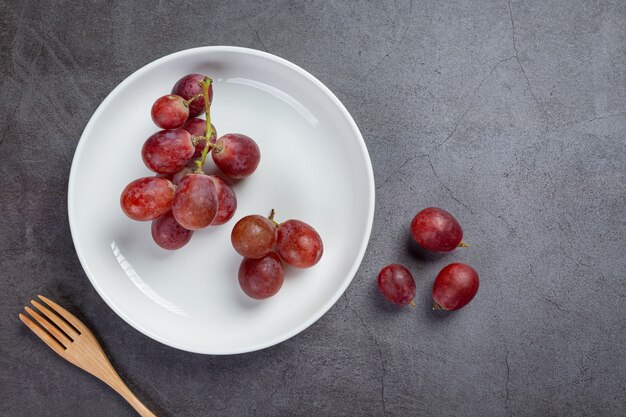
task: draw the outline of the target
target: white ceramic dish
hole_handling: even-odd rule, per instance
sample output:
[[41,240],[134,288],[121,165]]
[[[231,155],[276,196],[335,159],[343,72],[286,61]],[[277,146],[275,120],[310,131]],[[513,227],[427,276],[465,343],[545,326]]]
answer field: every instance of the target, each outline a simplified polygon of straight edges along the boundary
[[[374,182],[371,164],[364,141],[352,117],[332,92],[313,76],[290,62],[267,53],[243,48],[215,46],[185,50],[154,61],[132,74],[112,91],[95,112],[84,131],[75,153],[69,181],[68,204],[69,219],[75,247],[86,274],[105,302],[130,325],[156,340],[179,349],[206,354],[233,354],[253,351],[277,344],[299,333],[320,318],[341,296],[354,276],[362,259],[369,239],[374,213]],[[125,217],[119,206],[119,196],[125,185],[134,179],[152,174],[141,161],[140,150],[145,139],[158,129],[150,120],[150,108],[156,98],[169,92],[175,81],[187,73],[205,73],[215,79],[212,117],[219,134],[234,132],[247,134],[256,140],[262,152],[261,163],[253,176],[234,184],[239,206],[234,218],[227,225],[197,231],[188,245],[177,251],[164,251],[151,241],[149,222],[135,222]],[[278,294],[266,301],[255,301],[245,296],[238,286],[237,271],[241,259],[230,246],[230,232],[236,220],[250,213],[268,214],[271,208],[276,208],[278,221],[296,218],[313,225],[324,239],[325,251],[320,263],[308,270],[287,269],[285,283]]]

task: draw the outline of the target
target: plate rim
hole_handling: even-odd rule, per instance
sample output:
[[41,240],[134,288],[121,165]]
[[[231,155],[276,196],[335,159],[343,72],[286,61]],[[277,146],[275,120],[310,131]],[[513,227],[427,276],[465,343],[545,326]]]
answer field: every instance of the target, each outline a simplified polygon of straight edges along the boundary
[[[250,48],[234,46],[216,45],[190,48],[169,54],[152,61],[136,70],[115,86],[98,106],[91,116],[80,137],[73,156],[68,183],[67,205],[70,230],[75,251],[82,267],[90,282],[102,300],[123,320],[139,332],[165,345],[188,352],[220,356],[242,354],[262,350],[281,343],[297,335],[308,328],[328,312],[345,292],[356,275],[364,257],[371,235],[375,210],[375,182],[371,160],[365,141],[355,121],[343,104],[330,89],[314,76],[299,66],[285,59],[271,53]],[[125,313],[107,296],[94,277],[93,272],[87,263],[78,241],[73,206],[75,202],[75,196],[72,190],[75,186],[78,162],[85,146],[86,138],[90,133],[96,120],[108,103],[136,78],[153,67],[163,62],[190,54],[213,52],[232,52],[262,57],[283,65],[304,76],[331,99],[345,118],[358,140],[362,155],[365,160],[369,198],[366,227],[362,236],[361,246],[347,276],[337,290],[316,312],[293,328],[266,341],[242,348],[219,351],[189,347],[150,331],[142,326]]]

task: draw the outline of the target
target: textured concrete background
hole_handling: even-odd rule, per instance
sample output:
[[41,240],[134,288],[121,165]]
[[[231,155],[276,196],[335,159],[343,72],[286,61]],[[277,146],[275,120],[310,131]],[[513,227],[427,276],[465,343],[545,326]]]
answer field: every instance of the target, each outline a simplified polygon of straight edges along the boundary
[[[511,1],[247,2],[70,2],[0,1],[0,329],[0,415],[5,416],[132,416],[132,410],[103,384],[57,357],[16,320],[18,311],[35,294],[45,292],[90,324],[125,380],[160,416],[267,416],[456,415],[617,416],[626,414],[626,256],[626,1]],[[266,50],[298,64],[319,78],[343,101],[362,130],[372,158],[377,186],[377,208],[371,241],[362,266],[344,297],[310,329],[278,346],[243,356],[213,357],[186,353],[162,345],[133,330],[106,306],[89,283],[74,252],[66,214],[66,190],[71,161],[79,136],[96,107],[117,84],[138,68],[168,53],[203,45],[237,45]],[[460,219],[471,247],[446,256],[425,258],[408,245],[408,222],[418,209],[432,205],[446,208]],[[438,269],[454,260],[470,263],[481,273],[481,287],[476,299],[464,310],[445,316],[429,311],[429,290]],[[404,262],[415,274],[418,290],[417,309],[396,310],[383,302],[376,292],[375,275],[389,262]]]

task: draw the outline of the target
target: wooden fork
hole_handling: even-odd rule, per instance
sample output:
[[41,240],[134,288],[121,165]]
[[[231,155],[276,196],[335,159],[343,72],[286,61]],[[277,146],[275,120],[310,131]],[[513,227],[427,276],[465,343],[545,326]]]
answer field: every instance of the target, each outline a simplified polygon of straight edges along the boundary
[[27,326],[44,342],[61,357],[103,381],[119,394],[143,417],[156,417],[130,390],[121,379],[111,364],[91,331],[79,320],[65,309],[42,295],[37,296],[52,310],[35,300],[30,301],[43,316],[28,306],[24,309],[42,326],[40,327],[27,316],[21,313],[18,318]]

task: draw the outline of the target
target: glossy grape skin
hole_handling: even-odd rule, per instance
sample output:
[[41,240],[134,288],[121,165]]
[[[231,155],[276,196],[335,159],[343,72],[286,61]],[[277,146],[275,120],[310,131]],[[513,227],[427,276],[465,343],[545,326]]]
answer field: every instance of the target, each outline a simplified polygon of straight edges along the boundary
[[148,138],[144,144],[141,152],[143,161],[149,169],[160,174],[174,174],[182,169],[190,160],[195,152],[195,148],[191,140],[191,136],[186,130],[180,129],[164,130],[155,133]]
[[247,258],[257,259],[266,255],[271,252],[276,241],[276,225],[269,218],[259,215],[248,215],[239,220],[234,226],[231,235],[231,241],[234,248],[239,254]]
[[121,194],[120,203],[122,209],[127,216],[134,220],[141,221],[147,221],[156,219],[169,211],[172,207],[176,189],[172,183],[167,179],[159,177],[145,177],[133,181],[125,187]]
[[281,258],[288,264],[298,268],[308,268],[316,264],[320,259],[323,253],[323,245],[321,237],[313,227],[301,221],[291,219],[279,224],[276,243],[277,251]]
[[187,120],[189,116],[189,108],[182,97],[178,95],[168,95],[160,97],[156,100],[151,109],[151,113],[152,119],[155,124],[163,129],[175,129],[181,127]]
[[166,250],[174,250],[179,249],[187,244],[192,237],[193,231],[184,228],[177,222],[170,211],[157,219],[152,221],[151,228],[151,232],[153,239],[157,245]]
[[479,277],[476,271],[469,265],[461,263],[452,263],[443,268],[437,276],[434,282],[432,292],[434,303],[433,309],[437,310],[441,309],[449,311],[457,310],[465,306],[473,299],[477,292],[479,287]]
[[[197,118],[192,118],[187,121],[181,128],[189,132],[193,136],[206,136],[206,120]],[[195,146],[195,152],[192,158],[196,158],[200,157],[205,146],[207,140],[200,140]],[[211,143],[215,143],[217,138],[217,132],[215,127],[212,123],[213,133],[209,139]]]
[[244,258],[240,265],[238,276],[240,286],[245,293],[252,298],[259,300],[265,299],[271,297],[279,291],[284,281],[284,271],[279,257],[275,253],[271,252],[264,257],[257,259]]
[[448,252],[452,251],[461,244],[463,236],[463,232],[461,227],[457,220],[448,212],[442,209],[431,207],[418,212],[413,219],[411,223],[411,232],[414,239],[418,245],[427,250],[435,252]]
[[217,213],[218,203],[217,192],[213,182],[206,174],[188,174],[181,179],[176,191],[172,212],[177,222],[186,229],[195,230],[203,228],[211,224]]
[[218,201],[218,208],[217,213],[211,224],[214,226],[223,224],[229,221],[234,216],[237,206],[237,200],[235,192],[228,183],[218,176],[214,175],[207,176],[213,181],[216,189]]
[[216,165],[223,173],[235,179],[239,179],[244,178],[252,174],[256,169],[260,161],[260,150],[256,142],[246,135],[240,134],[227,134],[218,138],[212,151],[212,157]]
[[[203,93],[200,83],[205,77],[203,74],[188,74],[177,81],[172,89],[172,93],[180,96],[187,100],[188,100],[197,95]],[[189,117],[197,117],[205,112],[204,102],[202,97],[196,99],[189,104]],[[211,103],[213,96],[212,83],[209,87],[209,100]]]
[[397,305],[404,305],[411,304],[416,295],[416,286],[412,275],[408,269],[401,265],[397,264],[391,264],[384,267],[380,272],[377,278],[377,284],[380,292],[386,300]]

